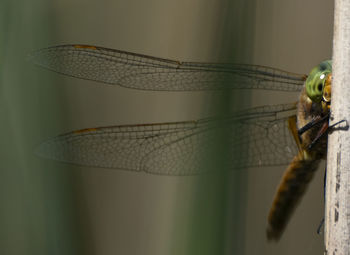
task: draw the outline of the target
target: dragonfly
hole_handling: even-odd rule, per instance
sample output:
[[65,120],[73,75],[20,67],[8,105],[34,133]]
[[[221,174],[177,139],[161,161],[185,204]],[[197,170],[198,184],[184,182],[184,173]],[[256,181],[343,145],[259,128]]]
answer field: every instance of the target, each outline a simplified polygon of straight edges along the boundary
[[[220,171],[217,166],[225,162],[223,169],[238,169],[250,167],[263,167],[281,165],[288,165],[276,192],[268,217],[267,238],[271,240],[279,240],[293,212],[305,191],[321,160],[326,158],[328,124],[331,96],[332,64],[329,60],[320,63],[307,75],[288,72],[274,68],[256,65],[189,62],[183,62],[90,45],[72,45],[55,46],[37,50],[31,54],[31,60],[38,65],[58,73],[78,78],[134,89],[156,91],[202,91],[244,89],[254,89],[299,92],[300,96],[297,103],[261,106],[241,111],[225,116],[178,122],[123,125],[82,129],[59,135],[43,142],[38,150],[38,154],[44,157],[64,162],[85,166],[128,170],[160,175],[174,175],[178,176],[204,174]],[[211,155],[220,148],[220,143],[224,141],[228,144],[226,153],[218,161]],[[223,133],[224,139],[218,139]]]

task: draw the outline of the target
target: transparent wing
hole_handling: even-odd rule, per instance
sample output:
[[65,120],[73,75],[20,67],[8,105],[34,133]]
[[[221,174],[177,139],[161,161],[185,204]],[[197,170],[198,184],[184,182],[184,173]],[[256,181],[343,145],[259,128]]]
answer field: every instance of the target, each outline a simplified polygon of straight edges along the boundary
[[[190,175],[219,171],[218,167],[221,162],[228,162],[225,168],[236,169],[245,167],[279,165],[288,164],[297,152],[297,148],[287,126],[287,119],[291,116],[296,116],[295,104],[256,107],[224,118],[213,118],[194,121],[154,124],[131,125],[115,126],[80,130],[61,135],[45,142],[39,147],[38,153],[42,156],[61,161],[80,165],[138,171],[156,174],[169,175]],[[227,153],[217,161],[215,155],[222,146],[222,142],[227,143]]]
[[289,91],[300,91],[303,84],[306,78],[306,75],[295,74],[272,68],[253,65],[231,64],[202,63],[196,62],[181,62],[116,50],[93,46],[81,45],[62,45],[42,49],[34,52],[31,55],[32,61],[41,66],[56,72],[70,76],[141,90],[170,91],[222,90],[223,89],[263,89]]

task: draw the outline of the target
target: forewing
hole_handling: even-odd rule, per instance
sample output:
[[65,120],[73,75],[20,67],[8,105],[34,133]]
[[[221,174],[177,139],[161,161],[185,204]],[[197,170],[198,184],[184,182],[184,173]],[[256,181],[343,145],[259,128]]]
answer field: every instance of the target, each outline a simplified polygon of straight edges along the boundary
[[136,89],[144,90],[167,91],[186,91],[209,90],[236,89],[263,89],[287,91],[300,91],[306,77],[305,75],[295,74],[272,68],[253,65],[231,64],[202,63],[196,62],[183,62],[164,59],[122,51],[93,46],[81,45],[63,45],[46,48],[36,51],[32,53],[31,58],[36,64],[56,72],[75,77],[90,80]]
[[[154,124],[130,125],[96,128],[86,129],[72,132],[58,136],[45,142],[39,147],[38,152],[41,156],[65,162],[81,165],[97,167],[139,171],[156,174],[169,175],[193,175],[208,172],[215,172],[225,169],[238,169],[246,167],[278,165],[288,164],[297,152],[296,146],[287,126],[287,118],[295,114],[295,105],[282,105],[258,107],[223,118],[213,118],[196,121]],[[217,154],[225,143],[227,150],[217,158]]]

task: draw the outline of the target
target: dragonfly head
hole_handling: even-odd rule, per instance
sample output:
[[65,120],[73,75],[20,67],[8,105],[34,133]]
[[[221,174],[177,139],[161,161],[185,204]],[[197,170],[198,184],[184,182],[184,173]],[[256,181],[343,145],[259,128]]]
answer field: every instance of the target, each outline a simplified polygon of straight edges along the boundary
[[305,83],[306,91],[308,96],[313,102],[318,103],[324,102],[329,104],[331,99],[331,94],[332,64],[331,60],[327,60],[322,62],[317,66],[312,69]]

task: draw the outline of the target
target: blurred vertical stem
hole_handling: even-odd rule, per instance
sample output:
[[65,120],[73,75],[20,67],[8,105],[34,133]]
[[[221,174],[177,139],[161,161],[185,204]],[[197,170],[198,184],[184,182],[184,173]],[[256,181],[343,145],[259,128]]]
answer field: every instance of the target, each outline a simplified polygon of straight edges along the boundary
[[[217,161],[217,174],[207,176],[199,177],[194,188],[194,193],[190,210],[190,214],[188,218],[181,218],[175,225],[173,246],[171,250],[171,254],[244,254],[244,238],[245,193],[244,187],[246,183],[246,176],[244,171],[230,171],[224,168],[228,166],[225,154],[229,153],[229,141],[234,132],[232,129],[224,129],[218,136],[216,142],[220,144],[219,149],[213,151],[211,159],[204,159]],[[252,57],[255,14],[255,0],[250,0],[226,1],[222,1],[225,6],[225,13],[221,13],[220,17],[222,26],[218,27],[218,33],[217,40],[222,40],[222,48],[212,50],[217,54],[219,52],[224,58],[226,62],[239,63],[249,61]],[[243,99],[241,94],[235,94],[235,91],[226,91],[221,94],[220,103],[214,106],[218,115],[221,116],[229,114],[232,110],[232,105],[236,112],[239,108]],[[229,155],[229,161],[234,160],[235,155]],[[179,247],[179,243],[184,243],[185,247]],[[208,166],[203,161],[203,167]]]
[[61,124],[60,111],[57,107],[60,93],[55,91],[48,85],[55,82],[44,74],[38,75],[34,66],[26,59],[31,51],[48,43],[54,34],[54,20],[50,3],[44,0],[22,1],[1,0],[0,5],[0,67],[0,139],[2,143],[0,150],[0,160],[1,164],[0,177],[0,254],[20,255],[75,254],[80,254],[79,249],[80,235],[78,227],[73,189],[72,173],[63,169],[58,169],[56,165],[38,159],[34,154],[35,147],[45,136],[43,130],[47,130],[48,126],[57,126]]

